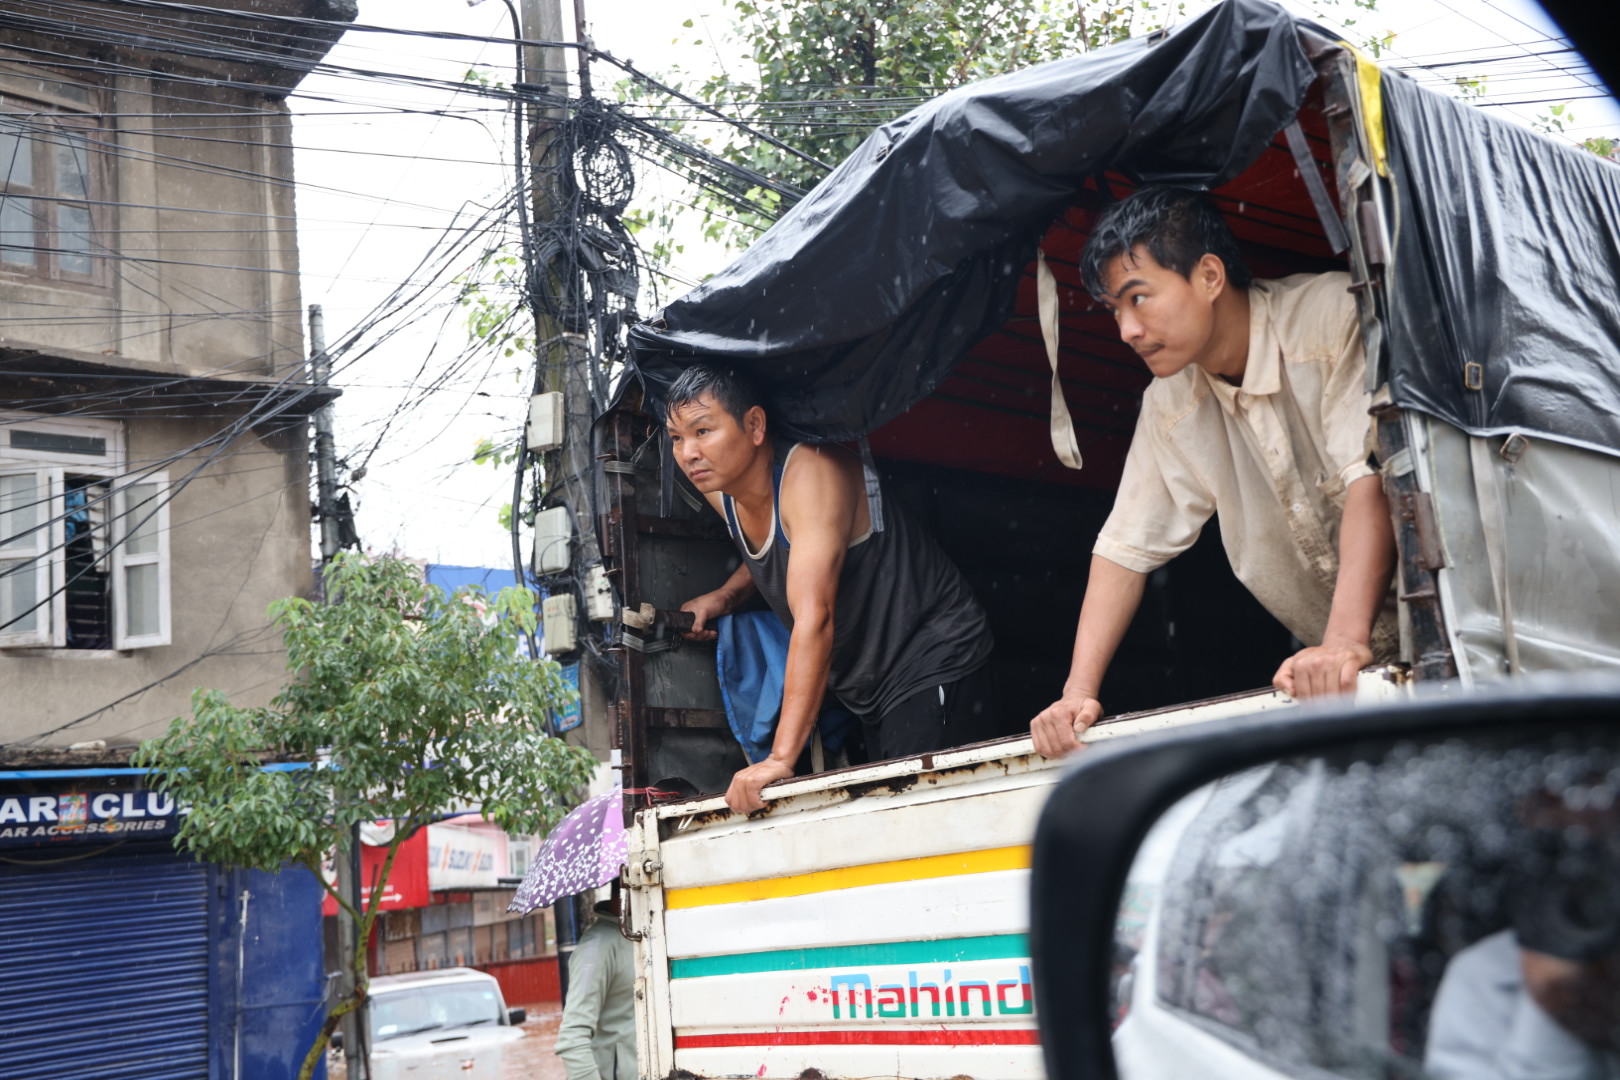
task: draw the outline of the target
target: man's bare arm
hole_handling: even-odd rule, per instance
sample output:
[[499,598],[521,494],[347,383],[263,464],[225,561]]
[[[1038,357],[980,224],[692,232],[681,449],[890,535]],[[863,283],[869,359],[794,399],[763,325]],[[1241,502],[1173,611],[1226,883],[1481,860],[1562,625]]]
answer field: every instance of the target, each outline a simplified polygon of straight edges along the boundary
[[1103,715],[1098,695],[1103,676],[1140,603],[1145,587],[1146,575],[1121,566],[1101,556],[1093,555],[1071,663],[1071,670],[1060,699],[1036,716],[1030,726],[1035,749],[1046,757],[1061,757],[1077,747],[1079,734]]
[[733,612],[756,593],[756,588],[746,564],[740,564],[720,588],[694,598],[681,605],[681,610],[693,612],[694,616],[694,626],[685,636],[697,641],[713,641],[718,636],[712,625],[717,618]]
[[1397,550],[1387,501],[1378,476],[1366,476],[1353,481],[1348,488],[1340,533],[1340,566],[1329,619],[1321,646],[1306,648],[1284,662],[1274,678],[1274,685],[1293,696],[1304,698],[1352,692],[1357,672],[1375,659],[1369,647],[1372,629],[1393,577]]
[[859,492],[844,466],[830,455],[809,456],[803,449],[795,456],[790,477],[785,479],[781,491],[783,526],[791,529],[786,598],[793,618],[784,679],[783,702],[770,756],[736,774],[725,798],[734,811],[747,813],[764,807],[761,789],[770,782],[792,776],[796,762],[811,733],[825,694],[833,642],[836,595]]

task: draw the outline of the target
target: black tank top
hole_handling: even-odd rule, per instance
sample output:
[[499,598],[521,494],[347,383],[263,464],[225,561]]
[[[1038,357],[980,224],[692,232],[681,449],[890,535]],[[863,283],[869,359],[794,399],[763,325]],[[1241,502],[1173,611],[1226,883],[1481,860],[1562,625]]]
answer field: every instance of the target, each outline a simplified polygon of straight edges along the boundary
[[[931,539],[895,502],[883,501],[884,530],[859,537],[847,549],[837,589],[828,688],[849,710],[875,718],[923,688],[960,679],[988,662],[993,643],[986,615],[958,570]],[[793,621],[786,597],[790,544],[782,529],[779,509],[783,472],[799,443],[777,452],[773,470],[773,502],[770,534],[759,552],[750,551],[730,496],[722,496],[727,526],[762,597],[791,630]]]

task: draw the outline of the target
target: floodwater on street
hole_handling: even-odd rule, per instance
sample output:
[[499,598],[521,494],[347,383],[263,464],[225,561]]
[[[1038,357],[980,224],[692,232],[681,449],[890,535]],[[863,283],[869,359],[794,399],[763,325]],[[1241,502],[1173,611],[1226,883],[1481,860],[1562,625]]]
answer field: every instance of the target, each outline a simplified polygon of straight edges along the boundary
[[[524,1006],[528,1016],[521,1026],[527,1036],[510,1045],[503,1059],[503,1070],[500,1080],[565,1080],[565,1068],[553,1051],[561,1015],[561,1005],[556,1001]],[[328,1053],[328,1080],[346,1080],[346,1069],[340,1054]]]

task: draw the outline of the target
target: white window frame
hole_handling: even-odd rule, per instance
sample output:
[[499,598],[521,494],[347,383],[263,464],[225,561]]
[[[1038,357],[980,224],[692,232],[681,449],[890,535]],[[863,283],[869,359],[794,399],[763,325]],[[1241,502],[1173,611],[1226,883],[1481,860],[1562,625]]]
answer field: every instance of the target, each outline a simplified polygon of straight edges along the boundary
[[[170,645],[172,640],[169,535],[169,504],[171,495],[166,472],[122,477],[116,484],[112,502],[115,522],[111,544],[112,616],[114,649],[129,650]],[[129,611],[127,578],[130,568],[154,564],[158,569],[158,631],[138,636],[127,628]],[[126,541],[131,531],[145,521],[149,514],[154,517],[156,551],[137,555],[129,554]],[[156,487],[155,506],[129,506],[128,492],[131,487],[149,485]]]
[[0,476],[34,476],[47,494],[42,512],[46,525],[34,533],[36,540],[31,549],[0,552],[0,571],[31,562],[36,563],[41,571],[36,574],[36,610],[40,611],[36,630],[0,631],[0,648],[63,646],[66,638],[65,591],[61,586],[63,579],[63,516],[55,512],[57,507],[63,505],[63,472],[59,466],[16,467],[10,464],[0,464]]
[[[41,597],[49,596],[47,625],[37,630],[0,634],[0,648],[67,648],[65,529],[66,475],[104,477],[109,485],[107,565],[112,645],[120,651],[172,645],[172,575],[169,504],[173,491],[166,472],[126,472],[124,428],[120,421],[66,417],[18,411],[0,411],[0,475],[31,474],[43,476],[49,491],[49,519],[45,552],[0,554],[0,567],[32,559],[43,559],[47,572],[41,576]],[[134,635],[128,633],[127,569],[142,565],[158,565],[159,629],[154,633]],[[156,552],[128,557],[123,543],[133,522],[127,512],[126,488],[142,484],[157,484]],[[105,449],[101,455],[79,455],[64,451],[21,448],[10,445],[12,428],[72,436],[104,439]]]
[[[527,873],[529,865],[533,862],[534,854],[534,842],[529,838],[509,838],[507,847],[508,861],[508,875],[520,877]],[[519,867],[515,857],[521,853],[523,866]]]

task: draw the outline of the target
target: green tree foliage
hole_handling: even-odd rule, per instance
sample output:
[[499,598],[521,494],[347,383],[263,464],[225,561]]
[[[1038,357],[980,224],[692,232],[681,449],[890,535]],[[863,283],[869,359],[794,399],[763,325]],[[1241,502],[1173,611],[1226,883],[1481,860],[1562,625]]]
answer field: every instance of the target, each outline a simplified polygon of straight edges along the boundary
[[1620,161],[1620,140],[1609,137],[1598,136],[1575,140],[1569,130],[1575,124],[1575,116],[1568,102],[1551,105],[1532,122],[1533,129],[1543,134],[1556,138],[1560,137],[1574,141],[1575,145],[1601,158],[1611,161]]
[[[534,626],[534,599],[527,589],[508,588],[492,599],[470,589],[448,597],[405,560],[338,555],[326,569],[327,604],[295,598],[278,601],[270,610],[285,635],[290,681],[266,707],[236,707],[218,690],[200,689],[193,696],[193,715],[175,719],[165,734],[142,745],[134,762],[151,770],[152,781],[188,807],[176,843],[200,858],[225,865],[276,872],[289,863],[309,869],[359,924],[355,956],[356,995],[334,1006],[299,1075],[307,1080],[341,1017],[362,1005],[367,992],[365,948],[398,847],[411,832],[449,809],[474,806],[503,828],[520,834],[548,830],[566,813],[565,802],[595,771],[592,755],[545,733],[545,721],[571,697],[554,662],[526,660],[517,650],[521,632]],[[397,823],[380,879],[370,883],[370,900],[358,912],[326,882],[321,865],[330,852],[347,850],[353,824],[389,819]],[[266,759],[310,764],[294,771],[265,771]]]
[[[750,121],[810,157],[833,165],[854,150],[873,127],[903,113],[922,101],[965,83],[1085,51],[1158,27],[1182,5],[1101,0],[1078,3],[1062,0],[818,0],[809,3],[778,0],[731,0],[735,35],[746,49],[753,69],[735,74],[724,70],[710,74],[699,87],[699,96],[714,103],[747,103]],[[725,144],[726,156],[804,190],[814,185],[823,170],[779,149],[735,137]]]

